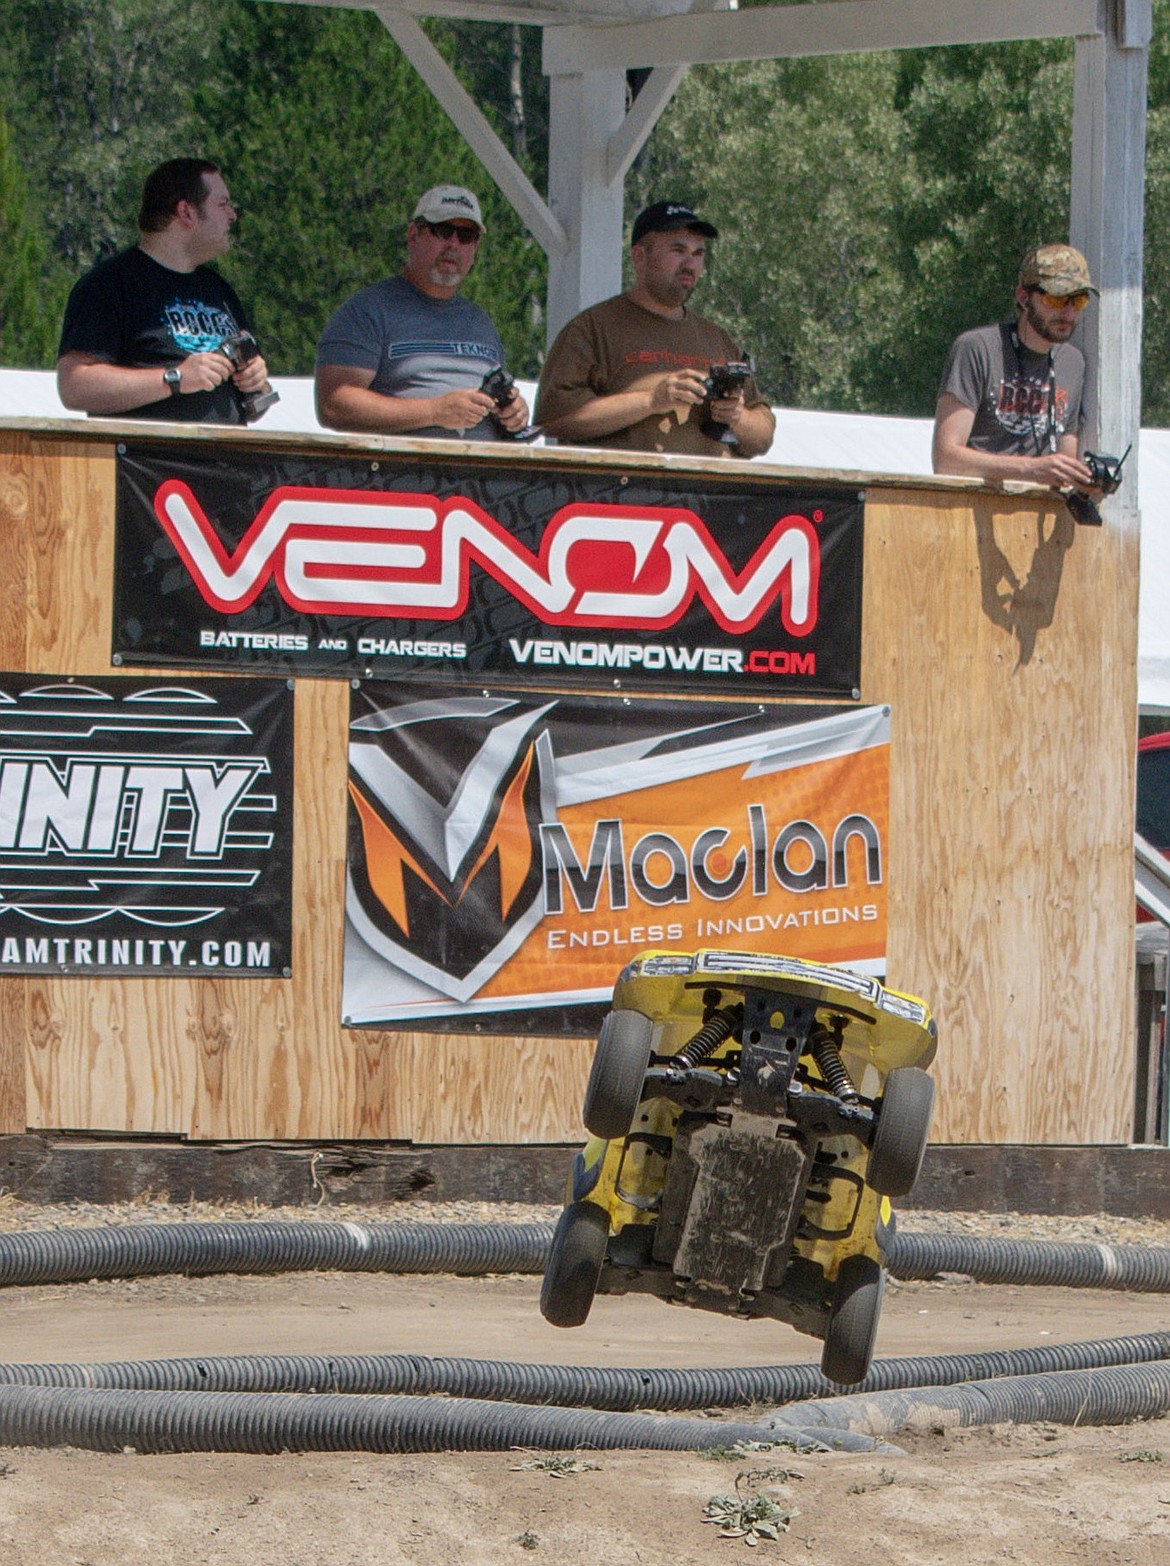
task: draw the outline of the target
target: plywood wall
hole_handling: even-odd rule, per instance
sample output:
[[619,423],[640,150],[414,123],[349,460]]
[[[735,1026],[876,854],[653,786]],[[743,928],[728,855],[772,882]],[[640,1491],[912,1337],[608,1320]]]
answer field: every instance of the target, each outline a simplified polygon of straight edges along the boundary
[[928,997],[942,1027],[936,1140],[945,1142],[1102,1143],[1130,1140],[1133,1098],[1133,800],[1136,733],[1137,542],[1114,531],[1075,527],[1059,502],[886,490],[872,493],[866,516],[863,697],[893,706],[889,972],[892,982]]
[[[890,981],[928,997],[940,1020],[938,1141],[1088,1143],[1128,1141],[1132,1099],[1132,779],[1136,689],[1136,539],[1073,527],[1042,499],[1000,498],[948,486],[868,491],[862,700],[893,705]],[[99,979],[0,976],[0,1131],[71,1128],[229,1139],[399,1139],[430,1143],[575,1141],[590,1043],[349,1031],[339,1026],[344,856],[346,681],[297,681],[293,979]],[[109,674],[114,449],[112,439],[0,431],[0,668],[57,674]]]

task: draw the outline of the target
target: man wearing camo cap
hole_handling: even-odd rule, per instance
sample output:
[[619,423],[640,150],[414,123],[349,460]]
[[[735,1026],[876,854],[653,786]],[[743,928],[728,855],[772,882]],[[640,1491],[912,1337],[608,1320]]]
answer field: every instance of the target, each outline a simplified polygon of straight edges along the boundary
[[1015,297],[1015,320],[965,331],[953,343],[944,369],[935,415],[933,463],[935,473],[972,476],[995,481],[1013,479],[1061,488],[1090,489],[1091,473],[1080,457],[1082,431],[1086,420],[1086,365],[1082,353],[1069,340],[1085,307],[1099,291],[1092,283],[1084,255],[1067,244],[1049,244],[1030,250],[1021,263]]

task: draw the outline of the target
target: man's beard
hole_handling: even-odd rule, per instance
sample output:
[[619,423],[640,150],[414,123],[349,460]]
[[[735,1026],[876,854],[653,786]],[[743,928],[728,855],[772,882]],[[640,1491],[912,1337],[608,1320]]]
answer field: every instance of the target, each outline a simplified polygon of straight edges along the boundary
[[657,279],[647,283],[648,291],[659,305],[669,308],[679,308],[685,306],[694,290],[695,281],[673,278],[669,280]]
[[1065,324],[1046,321],[1038,314],[1033,297],[1029,294],[1025,306],[1025,314],[1029,324],[1045,341],[1056,344],[1067,342],[1074,328]]

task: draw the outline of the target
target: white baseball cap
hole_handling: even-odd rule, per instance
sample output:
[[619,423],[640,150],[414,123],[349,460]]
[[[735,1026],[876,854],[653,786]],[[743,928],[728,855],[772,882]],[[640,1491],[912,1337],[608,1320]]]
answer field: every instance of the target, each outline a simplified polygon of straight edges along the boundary
[[421,219],[429,223],[461,220],[475,224],[481,234],[486,232],[478,200],[474,194],[466,188],[448,184],[432,187],[420,198],[412,215],[412,221]]

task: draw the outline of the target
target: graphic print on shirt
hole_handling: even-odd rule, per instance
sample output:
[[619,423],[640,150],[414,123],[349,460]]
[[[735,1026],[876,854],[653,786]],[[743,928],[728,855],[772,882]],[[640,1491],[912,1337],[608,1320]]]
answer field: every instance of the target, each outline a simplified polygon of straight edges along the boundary
[[394,361],[415,357],[438,360],[471,358],[480,360],[492,367],[499,362],[499,353],[489,343],[470,341],[392,341],[386,344],[385,351],[387,359]]
[[227,338],[237,333],[237,324],[228,310],[209,305],[202,301],[178,301],[164,307],[164,319],[168,330],[176,345],[185,355],[213,351]]
[[[997,423],[1016,438],[1038,441],[1038,450],[1045,449],[1047,438],[1049,385],[1047,380],[1039,381],[1016,375],[1002,380],[994,410]],[[1054,388],[1055,433],[1059,437],[1065,431],[1068,415],[1068,390],[1058,386]]]

